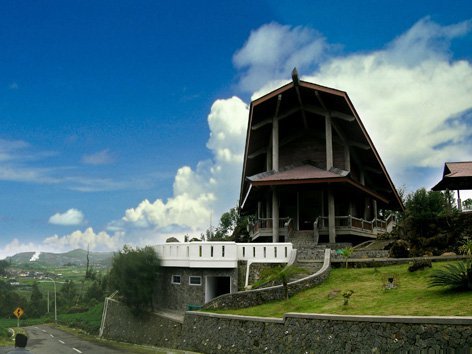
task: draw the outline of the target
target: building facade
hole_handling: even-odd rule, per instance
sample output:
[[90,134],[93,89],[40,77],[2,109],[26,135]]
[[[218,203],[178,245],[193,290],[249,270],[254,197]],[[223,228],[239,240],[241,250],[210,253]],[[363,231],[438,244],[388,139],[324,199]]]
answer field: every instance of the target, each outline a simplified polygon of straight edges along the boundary
[[370,138],[346,92],[302,81],[294,70],[291,82],[252,102],[249,116],[240,197],[240,212],[254,217],[251,233],[252,240],[288,241],[299,231],[313,231],[312,236],[315,242],[334,243],[344,241],[356,243],[374,237],[390,228],[392,220],[387,219],[386,210],[403,210],[402,202]]

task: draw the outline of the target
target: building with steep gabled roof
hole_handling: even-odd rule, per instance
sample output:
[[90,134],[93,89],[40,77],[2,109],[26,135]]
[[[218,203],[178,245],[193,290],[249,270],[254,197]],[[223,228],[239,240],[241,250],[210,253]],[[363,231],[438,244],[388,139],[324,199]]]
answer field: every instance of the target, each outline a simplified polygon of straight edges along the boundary
[[460,190],[472,190],[472,161],[464,161],[462,162],[446,162],[444,166],[443,172],[443,176],[440,182],[435,185],[432,189],[433,191],[450,190],[457,190],[457,199],[458,209],[462,210],[461,200],[460,195]]
[[291,82],[253,101],[250,108],[240,194],[240,210],[242,214],[253,216],[254,220],[250,231],[252,240],[288,241],[302,234],[309,238],[313,235],[314,241],[332,243],[345,241],[356,243],[369,238],[375,238],[391,226],[382,211],[403,209],[402,201],[375,147],[346,92],[299,80],[295,69]]

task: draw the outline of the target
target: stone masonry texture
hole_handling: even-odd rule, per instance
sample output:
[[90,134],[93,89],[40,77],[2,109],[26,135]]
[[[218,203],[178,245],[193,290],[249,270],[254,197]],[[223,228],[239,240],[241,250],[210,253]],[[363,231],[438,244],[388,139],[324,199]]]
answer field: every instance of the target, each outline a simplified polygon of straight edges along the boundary
[[183,323],[153,314],[143,317],[134,317],[125,306],[110,300],[103,333],[105,338],[137,343],[145,343],[163,347],[207,353],[407,353],[469,353],[472,349],[472,317],[404,317],[350,316],[303,314],[288,313],[282,318],[267,318],[227,315],[199,312],[186,312]]

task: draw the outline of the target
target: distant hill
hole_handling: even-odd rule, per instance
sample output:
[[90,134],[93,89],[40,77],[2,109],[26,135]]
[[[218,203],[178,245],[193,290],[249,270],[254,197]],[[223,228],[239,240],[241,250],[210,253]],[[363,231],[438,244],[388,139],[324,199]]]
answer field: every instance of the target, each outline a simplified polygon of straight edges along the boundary
[[[57,253],[41,252],[35,261],[30,261],[35,252],[27,252],[19,253],[11,257],[7,257],[6,260],[12,264],[10,265],[28,265],[32,267],[62,266],[67,265],[82,266],[86,266],[87,258],[87,251],[82,249],[78,249],[63,253]],[[110,267],[112,262],[113,252],[90,252],[89,255],[90,266],[97,266]]]

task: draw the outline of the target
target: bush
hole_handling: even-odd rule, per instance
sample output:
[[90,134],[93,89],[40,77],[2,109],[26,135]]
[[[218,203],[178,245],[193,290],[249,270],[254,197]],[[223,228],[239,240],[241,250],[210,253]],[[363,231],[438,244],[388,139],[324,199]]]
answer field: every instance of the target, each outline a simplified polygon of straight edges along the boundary
[[426,260],[426,259],[424,260],[416,260],[409,266],[408,271],[410,272],[414,272],[418,270],[422,270],[426,268],[432,268],[432,264],[431,260]]
[[443,268],[435,270],[433,274],[430,277],[429,283],[429,287],[442,286],[451,288],[455,290],[465,290],[472,291],[472,261],[466,262],[459,262],[445,265]]
[[407,258],[411,255],[410,254],[409,248],[410,246],[408,242],[404,240],[396,240],[392,245],[389,251],[389,256],[393,258]]

